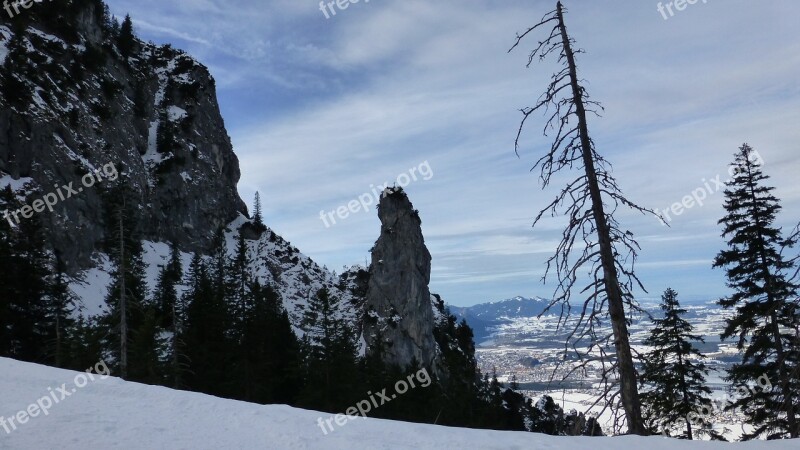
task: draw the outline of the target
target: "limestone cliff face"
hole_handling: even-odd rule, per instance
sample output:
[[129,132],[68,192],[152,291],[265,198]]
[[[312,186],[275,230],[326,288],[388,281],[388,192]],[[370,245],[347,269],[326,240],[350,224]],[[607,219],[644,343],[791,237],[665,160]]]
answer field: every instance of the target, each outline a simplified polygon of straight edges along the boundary
[[[76,3],[58,2],[37,5],[11,21],[0,13],[0,152],[0,188],[13,184],[19,198],[37,199],[70,181],[79,187],[83,175],[112,164],[139,196],[134,208],[139,210],[142,239],[175,242],[185,251],[204,251],[216,231],[247,211],[235,188],[241,173],[217,103],[214,80],[206,68],[181,51],[136,40],[123,50],[119,31],[104,25],[100,1]],[[86,267],[104,234],[102,194],[115,184],[110,178],[58,204],[55,210],[38,215],[51,246],[59,250],[72,270]]]
[[[123,180],[135,194],[127,205],[136,224],[150,266],[148,287],[154,289],[158,264],[163,264],[169,252],[167,243],[174,243],[190,257],[197,253],[206,256],[216,231],[223,229],[231,257],[240,231],[248,240],[248,256],[257,279],[264,285],[269,284],[279,292],[298,334],[308,298],[324,286],[343,300],[338,315],[357,327],[363,312],[366,271],[355,268],[338,277],[309,258],[271,229],[256,233],[236,189],[241,171],[218,106],[215,82],[207,68],[179,49],[142,41],[132,36],[127,41],[119,28],[105,20],[102,0],[66,0],[38,3],[12,20],[0,9],[0,190],[10,189],[17,200],[28,204],[69,183],[80,191],[35,216],[42,224],[47,249],[58,251],[70,271],[77,276],[73,288],[90,315],[103,309],[111,265],[102,245],[107,229],[104,201]],[[82,187],[83,177],[96,171],[117,173],[87,187]],[[4,220],[5,203],[0,201],[0,220]]]
[[385,362],[406,367],[414,360],[425,366],[434,366],[437,345],[434,339],[434,316],[428,284],[430,280],[431,256],[425,245],[421,229],[421,220],[404,192],[400,188],[395,191],[388,189],[381,198],[378,208],[381,224],[381,234],[372,250],[372,260],[365,304],[364,336],[369,348],[375,348],[378,340],[382,340]]

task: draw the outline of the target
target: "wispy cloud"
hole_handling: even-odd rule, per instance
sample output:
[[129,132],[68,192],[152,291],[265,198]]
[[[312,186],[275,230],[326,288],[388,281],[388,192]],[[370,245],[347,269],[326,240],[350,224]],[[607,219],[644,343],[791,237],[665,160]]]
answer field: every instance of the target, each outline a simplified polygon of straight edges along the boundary
[[[222,109],[243,169],[240,191],[247,200],[260,189],[268,223],[307,254],[332,268],[362,262],[380,230],[376,214],[358,214],[326,230],[318,211],[329,210],[427,159],[435,177],[406,189],[422,218],[423,228],[433,259],[432,289],[454,303],[465,304],[517,295],[550,294],[552,287],[539,284],[546,258],[560,236],[561,218],[549,218],[533,231],[532,218],[556,193],[552,190],[542,192],[529,168],[550,144],[541,134],[543,119],[532,117],[518,159],[513,153],[513,140],[520,117],[518,109],[536,101],[554,67],[552,63],[526,65],[526,51],[506,54],[516,32],[527,28],[552,7],[552,1],[387,1],[358,5],[326,21],[315,2],[247,0],[233,4],[209,0],[180,1],[170,5],[155,1],[111,0],[112,12],[130,11],[145,39],[174,40],[208,65],[219,82]],[[800,4],[784,0],[754,7],[752,2],[733,0],[688,10],[666,22],[649,2],[627,2],[623,5],[570,1],[569,26],[580,46],[588,51],[578,61],[589,90],[606,108],[602,118],[591,119],[590,126],[599,151],[610,159],[624,192],[647,207],[664,208],[701,185],[701,180],[725,171],[737,147],[746,140],[760,152],[785,207],[780,218],[787,226],[800,215],[800,191],[795,180],[800,164],[800,129],[794,126],[800,118],[800,43],[795,24]],[[665,227],[652,218],[624,214],[624,224],[642,238],[640,274],[652,293],[671,285],[686,297],[717,296],[725,291],[719,271],[710,271],[710,261],[723,244],[716,223],[722,213],[722,192],[716,193],[703,208],[693,208]]]

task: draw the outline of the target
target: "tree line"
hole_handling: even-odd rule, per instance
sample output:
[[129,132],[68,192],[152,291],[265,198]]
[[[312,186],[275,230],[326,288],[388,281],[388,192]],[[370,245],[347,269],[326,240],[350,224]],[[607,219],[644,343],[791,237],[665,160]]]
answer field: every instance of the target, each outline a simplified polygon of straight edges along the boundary
[[[178,246],[172,245],[167,260],[160,268],[152,290],[148,289],[143,246],[136,212],[135,194],[123,177],[103,193],[105,239],[101,245],[110,262],[110,280],[102,311],[93,317],[81,312],[81,302],[69,288],[73,279],[66,271],[62,260],[44,241],[37,217],[22,222],[18,227],[0,223],[0,259],[6,269],[0,273],[0,284],[5,294],[0,302],[0,355],[79,371],[102,358],[116,375],[128,380],[263,404],[284,404],[339,414],[366,397],[368,392],[379,392],[423,368],[417,361],[404,368],[383,363],[384,348],[359,349],[359,329],[339,315],[341,299],[326,286],[310,295],[299,324],[292,324],[276,286],[261,283],[254,272],[250,246],[255,244],[239,232],[233,250],[229,252],[222,229],[218,231],[208,255],[194,254],[186,268]],[[575,412],[565,414],[557,406],[544,411],[510,387],[478,370],[472,330],[464,321],[458,322],[438,298],[439,319],[433,335],[443,352],[437,367],[425,367],[434,381],[427,387],[414,389],[373,410],[369,416],[443,425],[568,434],[603,434],[598,425]],[[0,197],[0,207],[11,207],[19,201],[8,187]],[[258,198],[251,227],[266,233]]]

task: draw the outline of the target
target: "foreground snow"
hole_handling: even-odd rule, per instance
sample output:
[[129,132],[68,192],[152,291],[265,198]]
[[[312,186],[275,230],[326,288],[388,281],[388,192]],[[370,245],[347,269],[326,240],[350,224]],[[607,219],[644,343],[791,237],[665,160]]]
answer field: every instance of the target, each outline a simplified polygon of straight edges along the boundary
[[[432,426],[376,419],[355,419],[325,435],[317,424],[318,417],[329,418],[329,414],[276,405],[264,406],[222,399],[210,396],[127,382],[114,377],[84,374],[0,358],[0,415],[5,422],[0,422],[0,449],[83,449],[87,448],[120,449],[349,449],[358,448],[381,449],[430,449],[453,448],[477,449],[569,449],[616,450],[622,448],[657,450],[700,449],[797,449],[798,441],[735,443],[686,442],[659,437],[567,438],[519,432],[504,432]],[[36,403],[45,406],[52,403],[45,415]],[[15,428],[8,426],[12,416]],[[2,423],[12,431],[7,434]]]

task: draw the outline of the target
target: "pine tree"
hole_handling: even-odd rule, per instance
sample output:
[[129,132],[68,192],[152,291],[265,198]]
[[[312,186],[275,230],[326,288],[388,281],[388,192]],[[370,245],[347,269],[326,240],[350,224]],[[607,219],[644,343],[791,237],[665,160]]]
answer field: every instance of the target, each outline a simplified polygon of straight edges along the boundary
[[252,299],[249,292],[252,280],[251,269],[251,259],[249,255],[247,242],[242,233],[237,236],[237,245],[235,251],[228,264],[228,268],[226,272],[226,285],[228,288],[226,299],[233,313],[234,322],[234,328],[241,330],[240,326],[243,321],[246,314],[252,307]]
[[[6,214],[0,222],[0,267],[4,268],[0,273],[0,288],[4,293],[8,293],[15,280],[13,269],[15,262],[12,250],[13,229],[11,216],[7,215],[10,211],[14,211],[18,207],[16,197],[8,184],[0,193],[0,207]],[[0,356],[9,356],[11,347],[11,335],[10,331],[12,312],[12,297],[7,294],[0,296]]]
[[443,302],[440,298],[438,307],[442,317],[434,328],[434,336],[442,353],[441,360],[448,377],[442,380],[442,394],[437,400],[439,404],[438,423],[444,425],[474,427],[481,426],[483,418],[482,411],[486,408],[485,397],[485,390],[489,388],[487,383],[482,382],[475,357],[474,333],[464,320],[459,323],[456,318],[443,306]]
[[[220,228],[215,234],[212,242],[211,259],[209,267],[209,276],[213,287],[214,295],[218,298],[215,300],[224,304],[231,288],[227,283],[228,279],[227,275],[228,265],[228,253],[225,232]],[[230,323],[224,323],[226,329],[230,327]]]
[[302,395],[301,404],[307,407],[312,407],[327,411],[336,411],[347,407],[356,400],[355,383],[358,379],[356,334],[346,321],[338,317],[337,306],[340,300],[329,292],[328,288],[322,288],[310,299],[303,317],[302,326],[305,332],[303,347],[305,378],[305,388]]
[[[762,171],[751,148],[745,143],[735,155],[734,165],[736,172],[726,184],[724,207],[727,213],[719,222],[723,227],[722,236],[728,240],[728,247],[716,256],[713,266],[726,269],[727,285],[734,293],[718,302],[724,308],[735,312],[728,320],[721,339],[737,338],[737,347],[742,353],[742,361],[729,368],[727,379],[741,392],[747,392],[730,405],[728,409],[739,408],[747,415],[747,423],[754,427],[753,432],[742,435],[744,440],[764,436],[769,438],[800,437],[797,414],[800,400],[800,380],[790,375],[797,372],[800,362],[800,352],[795,341],[797,331],[800,327],[800,305],[797,301],[797,286],[787,279],[787,274],[793,271],[794,265],[783,256],[780,250],[790,244],[781,234],[781,230],[773,224],[781,208],[778,200],[772,193],[774,188],[765,186],[764,182],[769,179]],[[759,383],[765,376],[769,383]]]
[[[73,325],[66,329],[66,335],[64,341],[66,347],[64,357],[65,355],[64,367],[68,369],[81,371],[92,366],[100,360],[106,358],[105,343],[107,328],[99,322],[100,318],[96,317],[86,318],[79,314]],[[112,372],[117,376],[116,372]]]
[[[120,183],[104,194],[104,204],[106,232],[105,246],[112,263],[111,281],[105,301],[107,309],[101,320],[108,337],[106,343],[108,351],[117,358],[117,370],[122,378],[140,380],[154,363],[147,360],[152,354],[133,354],[128,349],[135,338],[138,349],[142,350],[142,340],[151,342],[154,337],[141,335],[152,332],[145,320],[148,316],[147,309],[153,306],[147,302],[146,266],[143,260],[143,247],[139,237],[137,220],[129,206],[134,195],[124,177]],[[147,325],[148,329],[139,329]]]
[[248,245],[241,232],[237,238],[237,244],[233,255],[229,258],[225,272],[225,284],[227,288],[225,301],[231,314],[231,326],[229,333],[234,347],[230,350],[234,366],[233,374],[236,379],[231,381],[231,395],[235,398],[250,401],[254,401],[260,362],[254,355],[260,353],[263,349],[258,347],[263,343],[253,335],[251,329],[252,323],[266,317],[254,317],[254,295],[260,295],[260,285],[252,285],[251,261],[248,251]]
[[113,27],[113,17],[110,12],[110,10],[107,4],[103,4],[102,11],[102,28],[106,33],[110,33]]
[[159,273],[156,283],[154,294],[154,302],[158,309],[159,315],[162,319],[162,326],[167,329],[171,329],[176,321],[175,316],[180,309],[178,300],[177,285],[181,283],[183,276],[180,253],[176,245],[172,244],[170,247],[170,258],[167,264],[163,266]]
[[80,300],[70,288],[65,264],[59,252],[56,251],[54,256],[51,280],[48,296],[46,317],[48,328],[48,339],[52,344],[50,361],[57,367],[64,367],[68,358],[68,351],[69,345],[67,341],[70,335],[70,329],[76,324],[73,314],[77,308]]
[[644,365],[640,380],[643,386],[650,389],[641,395],[645,421],[653,434],[661,430],[669,430],[672,426],[686,427],[682,436],[692,440],[699,430],[693,429],[693,421],[701,426],[701,430],[708,428],[708,418],[700,414],[697,419],[689,415],[705,407],[711,408],[710,390],[704,383],[709,370],[702,361],[705,357],[694,346],[694,342],[704,342],[703,337],[693,334],[693,326],[682,317],[687,311],[681,308],[677,298],[677,293],[669,287],[662,296],[661,308],[665,314],[663,318],[653,320],[654,326],[644,344],[654,348],[642,358]]
[[254,212],[253,223],[255,227],[258,232],[262,232],[266,230],[266,227],[263,221],[262,213],[262,209],[259,192],[255,192],[254,208]]
[[297,395],[299,368],[299,345],[286,312],[280,302],[279,295],[269,286],[262,286],[258,281],[253,281],[248,292],[252,299],[252,306],[246,311],[241,327],[241,336],[239,356],[236,362],[243,370],[235,372],[243,389],[241,399],[261,403],[293,403]]
[[169,349],[169,371],[172,387],[181,388],[182,358],[181,329],[184,318],[185,308],[182,302],[178,300],[177,285],[181,283],[183,276],[182,263],[180,257],[180,252],[174,243],[170,248],[170,260],[161,270],[158,276],[154,296],[154,303],[156,307],[160,327],[169,332],[170,336],[168,345]]
[[117,42],[121,55],[126,58],[132,55],[136,43],[136,39],[134,34],[132,21],[130,15],[126,15],[121,25]]
[[36,214],[30,218],[22,219],[15,230],[11,230],[10,265],[2,270],[8,270],[12,277],[4,293],[8,297],[9,309],[7,336],[9,340],[9,355],[17,359],[34,362],[42,362],[46,360],[47,329],[46,325],[49,263],[49,258],[44,246],[43,229]]
[[530,418],[531,426],[530,431],[552,435],[575,434],[566,432],[566,428],[575,429],[579,427],[575,423],[579,413],[575,410],[571,410],[571,416],[575,418],[566,423],[563,409],[555,402],[551,396],[545,395],[538,400],[536,404],[531,410]]
[[183,297],[187,306],[186,319],[181,341],[185,343],[186,357],[189,362],[185,378],[187,387],[192,390],[222,396],[227,395],[226,382],[228,371],[230,347],[226,324],[230,323],[226,306],[202,258],[199,254],[195,254],[190,265],[186,282],[188,288]]
[[518,391],[520,388],[516,375],[517,374],[512,374],[510,381],[510,386],[509,384],[510,389],[514,391]]
[[7,49],[7,54],[3,64],[0,68],[0,93],[2,93],[2,103],[21,108],[27,106],[32,100],[32,92],[28,84],[25,80],[33,78],[27,77],[27,73],[30,69],[30,57],[27,52],[27,48],[25,43],[26,27],[23,27],[19,30],[15,31],[14,35],[6,45]]

